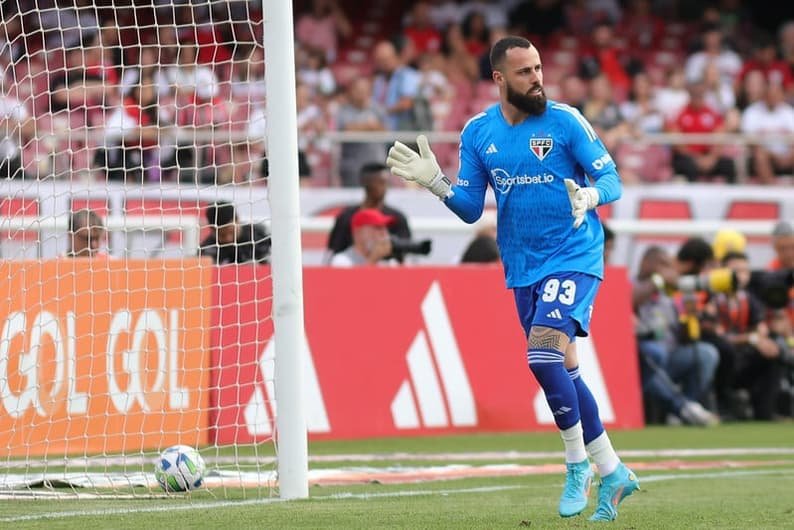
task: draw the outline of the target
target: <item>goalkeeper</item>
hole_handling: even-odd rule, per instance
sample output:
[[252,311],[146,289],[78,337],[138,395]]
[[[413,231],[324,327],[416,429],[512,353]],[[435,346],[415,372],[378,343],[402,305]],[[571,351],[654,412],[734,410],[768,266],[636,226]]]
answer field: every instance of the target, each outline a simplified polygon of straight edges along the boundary
[[[526,38],[506,37],[494,44],[490,56],[494,80],[499,89],[500,102],[470,119],[461,132],[460,167],[455,187],[442,173],[424,135],[417,138],[419,154],[397,141],[389,151],[387,162],[393,174],[426,187],[466,223],[474,223],[482,214],[487,186],[492,186],[497,204],[497,239],[505,270],[507,287],[513,290],[519,317],[528,338],[527,358],[531,370],[544,391],[564,443],[567,470],[565,486],[558,506],[561,517],[576,516],[586,508],[593,473],[588,456],[592,457],[601,478],[597,508],[591,520],[615,520],[619,502],[640,487],[635,476],[618,458],[602,425],[596,402],[579,373],[574,337],[587,336],[595,296],[603,276],[603,231],[594,207],[620,198],[621,186],[615,164],[591,126],[573,107],[547,100],[543,88],[543,71],[538,51]],[[586,174],[596,182],[594,187],[588,185]]]

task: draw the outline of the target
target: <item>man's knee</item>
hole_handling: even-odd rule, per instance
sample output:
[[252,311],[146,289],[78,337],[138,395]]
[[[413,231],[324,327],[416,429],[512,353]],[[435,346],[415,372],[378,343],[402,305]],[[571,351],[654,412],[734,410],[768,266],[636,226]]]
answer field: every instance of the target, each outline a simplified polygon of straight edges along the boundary
[[570,342],[568,335],[563,331],[543,326],[531,326],[530,333],[528,339],[528,347],[529,351],[538,350],[552,350],[560,352],[565,352]]

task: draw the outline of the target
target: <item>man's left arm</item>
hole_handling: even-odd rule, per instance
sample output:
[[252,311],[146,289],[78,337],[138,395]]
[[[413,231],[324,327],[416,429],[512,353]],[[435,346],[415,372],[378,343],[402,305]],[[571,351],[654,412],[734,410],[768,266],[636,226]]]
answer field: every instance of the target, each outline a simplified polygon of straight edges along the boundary
[[590,210],[601,204],[612,202],[620,198],[622,191],[621,181],[614,161],[591,125],[577,110],[569,107],[568,138],[571,154],[583,169],[595,182],[594,187],[589,187],[585,178],[580,182],[570,178],[564,180],[572,206],[572,212],[575,228],[583,222],[586,211]]

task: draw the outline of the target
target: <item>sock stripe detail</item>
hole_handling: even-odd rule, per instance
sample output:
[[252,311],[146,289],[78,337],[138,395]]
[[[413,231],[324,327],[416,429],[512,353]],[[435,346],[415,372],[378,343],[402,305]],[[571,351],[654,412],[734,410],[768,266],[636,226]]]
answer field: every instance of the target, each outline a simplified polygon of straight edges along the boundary
[[579,367],[567,371],[571,380],[579,379],[580,375]]
[[548,350],[533,350],[527,352],[527,359],[529,364],[544,363],[564,363],[564,353],[558,351]]

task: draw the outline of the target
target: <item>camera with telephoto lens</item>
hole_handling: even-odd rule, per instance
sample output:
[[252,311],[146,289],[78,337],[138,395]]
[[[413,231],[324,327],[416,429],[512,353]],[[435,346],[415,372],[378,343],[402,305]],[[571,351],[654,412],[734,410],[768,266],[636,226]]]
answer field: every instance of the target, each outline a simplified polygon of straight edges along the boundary
[[735,273],[731,269],[725,268],[721,268],[697,275],[684,275],[679,277],[676,288],[684,293],[690,293],[699,291],[703,291],[711,293],[730,293],[736,290],[738,285],[738,281]]
[[392,236],[391,239],[392,250],[395,255],[415,254],[422,255],[428,255],[432,249],[432,241],[428,239],[415,241]]
[[[775,271],[766,271],[758,270],[752,271],[746,289],[760,299],[767,307],[774,309],[786,307],[790,301],[790,293],[794,283],[794,270],[790,269]],[[721,268],[698,275],[687,275],[679,277],[676,287],[685,294],[700,291],[712,293],[731,293],[737,290],[739,283],[736,275],[731,269]]]

